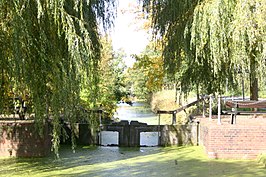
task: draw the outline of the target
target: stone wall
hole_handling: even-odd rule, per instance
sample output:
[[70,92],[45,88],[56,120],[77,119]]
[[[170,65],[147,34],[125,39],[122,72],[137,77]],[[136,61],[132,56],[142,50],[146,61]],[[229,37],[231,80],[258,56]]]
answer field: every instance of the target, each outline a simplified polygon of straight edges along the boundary
[[238,124],[233,125],[226,121],[223,121],[221,126],[217,124],[217,120],[209,121],[203,118],[200,123],[200,144],[204,146],[207,154],[211,158],[216,158],[239,159],[254,159],[260,154],[266,152],[266,125],[265,127],[266,119],[250,119],[238,118]]
[[48,125],[45,125],[43,129],[44,133],[42,137],[37,133],[33,121],[27,121],[29,120],[25,121],[4,121],[0,122],[0,156],[4,156],[27,157],[38,157],[45,156],[50,153],[51,147],[51,138],[49,135],[49,129]]

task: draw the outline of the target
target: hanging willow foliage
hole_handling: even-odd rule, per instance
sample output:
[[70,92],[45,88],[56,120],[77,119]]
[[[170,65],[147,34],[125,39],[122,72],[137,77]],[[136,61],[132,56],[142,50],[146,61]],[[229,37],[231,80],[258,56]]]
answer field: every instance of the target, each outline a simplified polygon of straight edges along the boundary
[[250,74],[251,91],[256,85],[256,77],[261,76],[266,72],[262,72],[265,66],[265,39],[266,35],[265,31],[266,27],[265,19],[266,13],[264,0],[168,0],[144,0],[144,8],[148,10],[152,14],[154,34],[162,36],[165,43],[163,54],[166,68],[169,73],[177,73],[184,91],[192,89],[195,84],[207,93],[222,92],[226,82],[233,87],[236,83],[236,75],[239,70],[243,72],[248,70]]
[[[205,1],[199,4],[198,4],[194,11],[193,20],[190,31],[191,35],[191,45],[190,47],[193,51],[196,63],[202,63],[202,61],[208,63],[205,70],[210,70],[210,72],[207,72],[209,78],[205,77],[206,81],[201,87],[208,87],[213,87],[208,89],[209,93],[216,91],[220,92],[225,85],[226,79],[228,79],[230,83],[234,83],[234,67],[232,61],[232,50],[229,46],[231,45],[232,41],[230,34],[230,24],[232,20],[232,11],[234,8],[234,1]],[[201,74],[205,74],[204,69]],[[201,66],[205,68],[205,65]]]
[[164,41],[163,44],[164,49],[163,54],[167,70],[173,73],[177,68],[178,70],[182,61],[181,59],[183,56],[183,50],[185,49],[186,45],[189,41],[185,38],[184,33],[187,24],[190,20],[193,13],[193,10],[198,1],[194,0],[144,0],[143,5],[146,10],[152,14],[152,24],[154,31],[155,36]]
[[111,10],[115,9],[115,0],[42,0],[13,0],[15,1],[4,0],[0,1],[0,47],[1,85],[0,106],[1,112],[5,112],[8,108],[8,100],[11,95],[21,95],[25,97],[30,97],[32,101],[35,121],[41,132],[43,123],[48,117],[52,119],[53,131],[52,135],[53,149],[57,154],[60,141],[59,137],[61,133],[60,116],[63,115],[65,120],[70,122],[72,128],[77,120],[80,104],[80,90],[85,84],[89,91],[88,99],[91,107],[97,98],[98,68],[98,64],[100,57],[101,47],[98,34],[98,22],[100,19],[105,30],[112,24],[112,20],[114,16]]

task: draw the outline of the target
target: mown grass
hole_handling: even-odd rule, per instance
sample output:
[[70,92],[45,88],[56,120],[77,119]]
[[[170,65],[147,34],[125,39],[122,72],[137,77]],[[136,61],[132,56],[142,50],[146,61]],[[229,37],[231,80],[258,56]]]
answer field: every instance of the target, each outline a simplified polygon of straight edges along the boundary
[[61,154],[60,159],[55,160],[53,156],[42,158],[0,158],[0,176],[38,176],[42,177],[55,176],[96,176],[103,177],[140,176],[156,176],[173,177],[177,176],[184,177],[188,176],[203,177],[223,176],[248,177],[262,177],[266,176],[266,170],[263,164],[258,163],[256,160],[222,160],[208,159],[204,153],[202,148],[198,146],[192,147],[174,147],[158,148],[154,147],[140,148],[97,147],[78,147],[75,154],[71,152],[70,147],[65,147],[61,148]]

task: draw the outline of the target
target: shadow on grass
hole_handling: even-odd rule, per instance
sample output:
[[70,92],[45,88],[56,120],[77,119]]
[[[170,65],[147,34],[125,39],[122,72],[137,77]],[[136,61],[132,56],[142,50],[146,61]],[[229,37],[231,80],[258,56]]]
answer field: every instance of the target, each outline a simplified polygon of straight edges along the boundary
[[255,161],[245,160],[216,160],[208,159],[204,153],[202,147],[172,147],[160,148],[156,147],[134,148],[102,147],[81,147],[77,148],[76,153],[72,153],[70,147],[65,146],[61,148],[61,159],[55,160],[53,156],[42,158],[33,158],[29,159],[23,158],[10,158],[0,159],[0,176],[42,176],[46,177],[51,176],[106,176],[161,176],[169,177],[182,176],[200,176],[204,177],[213,176],[266,176],[266,170],[263,165],[259,164]]

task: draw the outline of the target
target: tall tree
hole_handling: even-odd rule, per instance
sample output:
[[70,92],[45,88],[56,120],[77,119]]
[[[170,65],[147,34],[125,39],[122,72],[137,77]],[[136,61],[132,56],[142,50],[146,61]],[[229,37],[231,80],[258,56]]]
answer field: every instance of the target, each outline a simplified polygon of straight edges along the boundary
[[159,34],[165,42],[163,57],[164,55],[165,66],[169,73],[180,73],[179,78],[184,91],[196,85],[208,93],[217,92],[221,92],[227,80],[233,88],[236,84],[236,76],[239,67],[243,71],[248,69],[250,74],[250,93],[251,99],[258,99],[258,76],[262,76],[265,72],[262,72],[265,66],[265,25],[265,12],[265,0],[210,0],[212,1],[202,0],[198,1],[194,0],[183,0],[179,1],[171,0],[165,0],[161,1],[157,0],[146,0],[143,5],[150,12],[152,12],[153,26],[155,34]]
[[101,60],[99,66],[99,92],[98,90],[99,97],[97,101],[99,105],[103,106],[105,111],[109,114],[108,115],[109,119],[113,114],[115,111],[117,102],[120,100],[123,95],[124,85],[124,81],[123,77],[125,68],[126,67],[124,61],[123,62],[124,52],[122,51],[113,51],[112,45],[112,41],[107,36],[103,37],[102,38],[102,43],[103,47],[102,51]]
[[98,65],[100,57],[101,47],[98,35],[98,20],[101,20],[104,27],[107,28],[111,23],[113,15],[110,10],[115,8],[115,0],[95,0],[91,1],[83,0],[79,1],[73,0],[46,0],[42,1],[38,0],[17,0],[13,1],[3,0],[0,3],[1,12],[0,13],[0,61],[1,83],[3,92],[1,92],[1,109],[6,107],[7,100],[5,100],[7,93],[12,92],[18,95],[25,94],[32,99],[35,116],[35,121],[41,130],[42,123],[47,117],[52,117],[53,131],[52,135],[53,149],[58,153],[60,129],[60,115],[64,114],[64,118],[70,122],[73,128],[76,119],[80,103],[80,89],[82,84],[86,82],[90,89],[89,100],[93,103],[96,98],[98,75]]
[[[149,93],[153,93],[161,90],[163,86],[164,82],[164,76],[163,61],[161,55],[161,46],[157,44],[156,50],[154,50],[155,43],[150,43],[143,52],[139,55],[133,55],[133,56],[136,60],[136,61],[133,66],[133,68],[129,71],[132,76],[134,83],[134,87],[136,91],[139,90],[139,96],[142,94],[147,96]],[[134,77],[134,73],[136,77]]]

